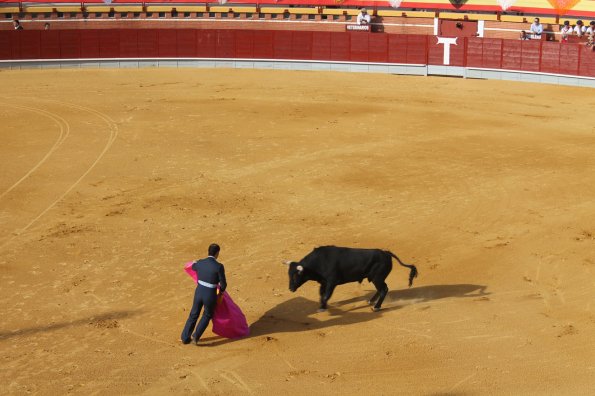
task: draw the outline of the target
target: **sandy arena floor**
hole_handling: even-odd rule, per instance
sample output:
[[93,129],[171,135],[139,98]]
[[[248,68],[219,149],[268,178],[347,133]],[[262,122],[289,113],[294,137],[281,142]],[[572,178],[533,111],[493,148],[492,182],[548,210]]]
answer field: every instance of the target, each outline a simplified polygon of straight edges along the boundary
[[[595,387],[595,90],[506,82],[359,74],[270,71],[160,69],[154,70],[1,71],[0,144],[0,393],[161,394],[416,394],[585,395]],[[388,248],[421,271],[412,289],[406,289],[408,271],[397,265],[387,280],[391,290],[380,313],[372,313],[364,302],[374,288],[368,283],[338,286],[327,313],[316,313],[318,287],[311,283],[290,294],[284,259],[300,259],[317,245]],[[210,242],[221,244],[232,296],[243,309],[253,329],[251,338],[230,341],[206,332],[203,346],[182,346],[178,338],[190,308],[194,285],[182,268],[186,261],[204,256]]]

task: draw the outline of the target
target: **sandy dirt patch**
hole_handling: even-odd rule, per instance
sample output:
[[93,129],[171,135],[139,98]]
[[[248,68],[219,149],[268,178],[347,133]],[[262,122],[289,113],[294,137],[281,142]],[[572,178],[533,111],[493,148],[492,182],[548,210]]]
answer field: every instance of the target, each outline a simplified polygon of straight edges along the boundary
[[[588,89],[492,81],[315,72],[162,69],[142,70],[1,71],[0,104],[0,307],[0,393],[161,394],[165,393],[240,394],[589,394],[595,387],[595,182],[595,95]],[[326,313],[316,313],[318,285],[308,284],[290,294],[283,259],[299,259],[316,246],[328,245],[390,249],[421,272],[412,289],[406,289],[408,271],[397,266],[387,280],[390,290],[382,311],[374,314],[364,302],[374,289],[368,282],[337,287]],[[210,242],[222,245],[220,260],[226,265],[231,293],[252,325],[252,337],[232,342],[206,332],[203,346],[182,346],[178,339],[192,300],[193,284],[182,268],[186,261],[203,256]]]

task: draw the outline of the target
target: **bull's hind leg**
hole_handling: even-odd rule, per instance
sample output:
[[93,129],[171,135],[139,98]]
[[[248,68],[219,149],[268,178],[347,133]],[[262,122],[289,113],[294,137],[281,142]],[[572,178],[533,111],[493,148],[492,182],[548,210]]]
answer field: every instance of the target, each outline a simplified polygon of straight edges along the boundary
[[373,308],[373,311],[379,311],[384,300],[388,292],[388,287],[384,281],[373,281],[374,284],[377,289],[378,299],[376,303]]
[[376,293],[366,302],[370,305],[373,305],[375,303],[378,298],[380,294],[380,291],[377,290]]

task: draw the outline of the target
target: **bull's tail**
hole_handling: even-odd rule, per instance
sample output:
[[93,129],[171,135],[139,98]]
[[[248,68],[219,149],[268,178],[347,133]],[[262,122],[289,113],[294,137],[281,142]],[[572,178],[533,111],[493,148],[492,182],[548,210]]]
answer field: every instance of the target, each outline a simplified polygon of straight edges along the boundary
[[397,260],[400,265],[406,267],[410,269],[409,282],[409,287],[411,287],[413,282],[413,279],[417,277],[418,273],[417,268],[413,265],[406,264],[401,261],[395,254],[389,251],[388,252],[389,254]]

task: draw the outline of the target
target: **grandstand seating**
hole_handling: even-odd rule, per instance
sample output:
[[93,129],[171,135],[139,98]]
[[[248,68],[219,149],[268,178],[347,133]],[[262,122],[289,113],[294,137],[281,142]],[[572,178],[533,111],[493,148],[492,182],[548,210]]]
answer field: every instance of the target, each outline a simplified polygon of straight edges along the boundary
[[[233,9],[230,13],[228,7],[221,6],[208,8],[204,6],[147,6],[143,12],[138,7],[130,6],[120,9],[116,12],[114,7],[109,7],[96,5],[87,7],[85,12],[59,12],[54,8],[41,7],[27,8],[31,12],[16,14],[5,12],[3,18],[0,12],[0,30],[11,30],[10,22],[14,16],[21,20],[26,30],[42,29],[44,22],[51,21],[54,29],[64,29],[95,28],[99,29],[122,28],[173,28],[177,27],[200,28],[211,28],[214,19],[221,23],[217,27],[234,29],[257,28],[283,30],[343,31],[345,23],[353,23],[355,17],[353,10],[348,12],[340,9],[323,9],[321,13],[315,13],[313,9],[304,7],[289,9],[288,13],[281,13],[279,9],[261,8],[258,13],[256,7],[245,7]],[[396,16],[395,12],[379,10],[373,20],[373,24],[380,26],[384,32],[403,34],[434,34],[434,17],[434,13],[422,12],[400,12],[406,15]],[[447,12],[438,14],[440,18],[453,20],[484,21],[484,37],[517,39],[521,30],[528,30],[531,18],[514,19],[496,15],[482,16],[478,14],[460,14]],[[554,35],[559,30],[554,18],[543,18],[545,29]],[[248,21],[261,21],[265,26],[256,26]],[[271,24],[270,21],[283,21],[285,24]],[[309,26],[303,26],[304,22],[308,22]],[[11,10],[7,8],[2,11]]]
[[[220,5],[216,3],[171,3],[135,2],[107,5],[102,2],[84,2],[75,6],[71,3],[63,3],[59,0],[53,3],[38,3],[34,0],[27,3],[14,3],[0,0],[0,30],[11,30],[10,19],[20,19],[26,29],[42,29],[44,21],[51,20],[53,29],[79,29],[93,22],[92,28],[173,28],[177,27],[200,28],[211,28],[213,19],[222,24],[216,27],[235,29],[246,29],[248,21],[258,20],[268,25],[258,27],[250,23],[250,28],[284,30],[342,31],[344,23],[351,23],[359,11],[355,6],[344,6],[345,2],[338,6],[300,6],[300,0],[293,1],[299,5],[283,4],[283,0],[249,4],[240,0],[236,3]],[[556,10],[545,0],[519,0],[509,11],[516,11],[516,15],[499,12],[495,0],[478,0],[465,2],[461,7],[456,7],[456,1],[432,0],[412,3],[402,2],[402,9],[387,8],[388,2],[377,2],[371,12],[375,17],[373,21],[383,32],[401,34],[434,34],[434,18],[485,22],[483,37],[516,39],[521,30],[527,30],[533,18],[532,14],[519,12],[525,10],[546,13]],[[563,17],[574,23],[580,18],[587,20],[591,17],[595,20],[595,1],[581,2]],[[540,15],[542,23],[546,26],[546,36],[555,39],[561,17],[557,15],[549,16]],[[434,7],[433,11],[406,7],[408,5]],[[287,25],[269,24],[283,20]],[[301,25],[305,22],[311,23],[306,27]],[[128,24],[133,19],[133,25]]]

